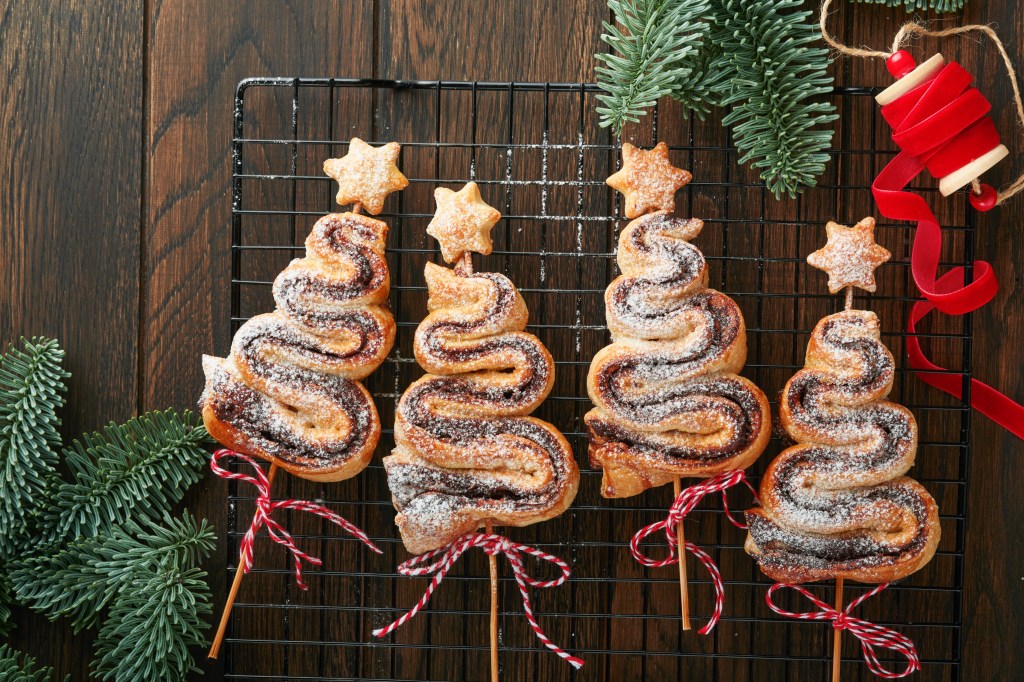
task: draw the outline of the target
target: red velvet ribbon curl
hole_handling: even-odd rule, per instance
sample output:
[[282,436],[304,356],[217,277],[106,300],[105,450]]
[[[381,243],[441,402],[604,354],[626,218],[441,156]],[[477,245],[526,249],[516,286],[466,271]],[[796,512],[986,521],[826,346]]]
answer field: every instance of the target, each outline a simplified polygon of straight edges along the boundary
[[[989,263],[978,260],[973,263],[970,283],[964,267],[956,267],[940,277],[938,271],[942,248],[942,230],[938,220],[924,198],[905,189],[926,168],[935,178],[940,178],[982,156],[999,144],[999,135],[989,114],[991,105],[980,92],[971,86],[972,76],[958,64],[950,61],[934,78],[882,108],[882,115],[893,128],[892,138],[902,150],[876,177],[871,189],[880,211],[886,218],[918,222],[910,258],[912,275],[925,300],[914,303],[907,326],[907,346],[910,366],[923,382],[963,400],[964,381],[960,375],[949,372],[928,359],[916,334],[916,325],[935,308],[949,315],[962,315],[978,309],[992,300],[999,289],[995,274]],[[1019,437],[1024,438],[1024,407],[988,385],[972,378],[970,401],[972,406]]]

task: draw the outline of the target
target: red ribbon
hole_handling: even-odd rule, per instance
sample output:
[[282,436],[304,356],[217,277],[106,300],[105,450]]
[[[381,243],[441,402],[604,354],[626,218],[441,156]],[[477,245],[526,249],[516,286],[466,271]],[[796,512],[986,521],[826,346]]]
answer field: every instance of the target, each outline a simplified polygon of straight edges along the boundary
[[[999,144],[999,136],[988,114],[992,105],[971,85],[972,77],[957,63],[949,63],[931,80],[881,109],[882,115],[893,128],[892,138],[902,151],[878,175],[871,188],[881,213],[891,219],[918,222],[911,257],[911,269],[916,285],[926,300],[914,305],[907,328],[907,343],[910,366],[925,383],[962,399],[963,379],[930,361],[923,352],[916,331],[916,324],[935,308],[949,315],[961,315],[981,308],[997,294],[998,284],[991,264],[980,260],[973,263],[973,282],[966,284],[966,268],[958,267],[941,276],[937,275],[942,248],[942,236],[940,223],[923,197],[905,190],[909,183],[926,168],[935,177],[942,177],[983,155]],[[971,406],[1020,437],[1024,439],[1024,407],[982,382],[971,379]]]
[[[727,499],[727,489],[742,482],[748,487],[757,499],[757,493],[746,479],[744,470],[731,470],[715,476],[682,490],[671,505],[666,518],[640,529],[633,537],[630,543],[631,552],[638,562],[648,567],[663,567],[679,562],[678,550],[677,527],[706,495],[721,492],[723,508],[729,521],[738,528],[747,529],[746,525],[738,521],[731,515]],[[711,557],[698,546],[690,542],[685,542],[685,549],[695,555],[709,572],[715,590],[715,604],[713,613],[709,621],[698,632],[706,635],[714,628],[721,616],[724,605],[724,584],[719,570]],[[645,538],[659,530],[664,530],[669,550],[668,556],[663,559],[652,559],[641,551],[640,544]]]
[[[510,564],[522,597],[525,613],[531,628],[544,645],[577,669],[583,667],[584,661],[564,651],[548,638],[534,616],[527,590],[527,585],[537,588],[547,588],[562,585],[570,576],[571,572],[567,563],[559,558],[533,547],[513,542],[508,538],[498,534],[468,533],[448,545],[414,557],[401,564],[397,569],[400,574],[413,577],[427,575],[434,576],[421,599],[406,613],[385,627],[373,630],[373,635],[382,638],[403,625],[427,605],[433,593],[462,554],[473,547],[478,547],[491,556],[505,555]],[[557,579],[545,581],[536,579],[527,574],[523,561],[523,553],[554,564],[560,569],[561,574]],[[428,564],[431,559],[440,556],[438,560]]]
[[[306,561],[317,566],[322,564],[321,560],[302,551],[295,545],[292,537],[271,515],[276,509],[290,509],[309,512],[321,517],[339,526],[361,541],[378,554],[383,553],[362,530],[323,505],[308,501],[292,499],[273,501],[270,494],[270,482],[259,465],[249,456],[226,449],[220,449],[213,453],[210,463],[211,469],[218,477],[250,483],[257,488],[256,509],[252,522],[240,544],[239,560],[244,574],[252,568],[254,542],[259,530],[265,525],[271,539],[289,550],[294,557],[296,581],[301,590],[307,589],[301,574],[302,562]],[[256,471],[256,477],[230,471],[220,466],[221,459],[234,457],[250,464]]]
[[[866,600],[888,587],[889,583],[883,583],[854,600],[841,611],[838,611],[802,586],[782,583],[775,583],[766,593],[766,602],[771,610],[784,617],[804,620],[831,621],[834,629],[838,631],[847,630],[860,641],[864,657],[871,672],[880,677],[888,679],[897,679],[905,677],[921,669],[920,661],[914,644],[908,637],[890,629],[850,615],[853,609]],[[787,611],[776,605],[772,600],[773,593],[782,588],[793,589],[811,601],[820,610],[815,612],[796,613]],[[875,646],[892,650],[906,657],[908,663],[902,672],[893,672],[883,667],[875,654]]]

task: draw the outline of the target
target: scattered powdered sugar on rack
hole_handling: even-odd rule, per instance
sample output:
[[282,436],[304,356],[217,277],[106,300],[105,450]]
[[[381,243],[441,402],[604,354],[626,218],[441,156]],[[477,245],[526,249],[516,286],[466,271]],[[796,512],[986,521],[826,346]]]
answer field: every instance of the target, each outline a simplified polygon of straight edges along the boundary
[[[577,134],[576,182],[577,190],[576,195],[575,234],[574,247],[578,263],[582,264],[583,246],[583,215],[584,195],[583,186],[584,160],[583,156],[584,142],[583,133],[581,129]],[[574,325],[576,330],[574,342],[575,357],[579,357],[582,351],[582,311],[581,298],[578,294],[576,298]]]

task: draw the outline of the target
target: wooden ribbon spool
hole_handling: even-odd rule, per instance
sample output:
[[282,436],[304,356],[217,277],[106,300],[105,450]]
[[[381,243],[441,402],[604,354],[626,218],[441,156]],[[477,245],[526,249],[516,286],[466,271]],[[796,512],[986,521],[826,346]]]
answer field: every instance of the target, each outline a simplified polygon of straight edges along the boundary
[[[893,53],[887,60],[887,67],[892,75],[897,78],[896,82],[878,94],[875,98],[879,105],[884,106],[891,104],[918,88],[934,80],[947,63],[942,54],[938,53],[919,65],[907,51],[900,50]],[[1009,150],[1005,145],[999,143],[990,149],[977,151],[977,156],[961,167],[948,173],[939,179],[939,191],[944,196],[948,196],[976,180],[984,173],[994,167],[1009,155]],[[972,203],[980,210],[987,210],[995,206],[995,190],[986,185],[980,188],[980,193],[972,194]]]

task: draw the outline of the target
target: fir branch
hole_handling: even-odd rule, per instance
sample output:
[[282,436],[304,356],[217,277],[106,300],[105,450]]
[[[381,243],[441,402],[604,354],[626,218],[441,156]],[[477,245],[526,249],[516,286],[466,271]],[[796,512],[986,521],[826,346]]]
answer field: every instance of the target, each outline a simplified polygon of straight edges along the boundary
[[65,380],[69,375],[62,367],[64,353],[55,340],[37,338],[30,341],[22,339],[23,349],[17,349],[12,345],[0,359],[0,560],[9,557],[30,529],[32,518],[38,511],[55,473],[61,441],[58,429],[60,422],[56,412],[64,405]]
[[202,424],[189,411],[180,415],[169,411],[148,413],[120,425],[110,424],[104,434],[86,435],[64,451],[65,459],[74,481],[61,483],[46,515],[51,529],[48,540],[59,541],[69,538],[90,537],[102,532],[108,533],[131,518],[156,520],[161,518],[179,501],[190,486],[199,480],[208,456],[202,446],[212,442]]
[[703,98],[707,93],[701,86],[699,55],[708,31],[709,0],[609,0],[608,6],[614,13],[618,26],[603,21],[604,32],[600,38],[612,48],[612,53],[594,55],[603,65],[595,68],[599,83],[606,92],[596,97],[603,104],[596,109],[601,116],[600,125],[620,132],[625,122],[634,122],[661,97],[670,94],[700,114],[707,111]]
[[36,662],[34,658],[12,649],[6,644],[1,644],[0,649],[0,679],[4,682],[48,682],[52,681],[53,672],[52,668],[36,668]]
[[690,73],[681,77],[677,82],[674,90],[668,94],[685,108],[697,115],[700,120],[704,120],[714,106],[718,106],[717,93],[718,83],[725,75],[715,72],[711,67],[714,61],[717,49],[710,40],[705,40],[700,49],[693,57],[691,61]]
[[50,553],[43,552],[14,563],[10,575],[17,597],[31,608],[54,620],[60,617],[70,617],[75,632],[95,625],[102,612],[125,587],[142,576],[152,574],[164,566],[194,566],[214,549],[215,537],[206,520],[198,521],[186,511],[180,519],[167,518],[162,525],[151,524],[143,527],[133,522],[91,538],[80,539]]
[[150,575],[140,575],[120,592],[95,642],[94,674],[101,679],[130,682],[136,680],[185,680],[190,670],[198,670],[193,663],[188,647],[205,646],[204,631],[210,627],[203,617],[211,613],[209,589],[204,579],[207,574],[196,568],[185,569],[172,564]]
[[831,92],[832,79],[827,73],[828,53],[824,48],[812,47],[819,37],[816,27],[807,21],[810,11],[782,12],[800,7],[802,0],[719,0],[710,38],[720,51],[711,68],[729,76],[719,81],[720,104],[733,107],[722,123],[731,127],[741,163],[751,163],[777,199],[783,192],[794,196],[802,187],[813,186],[829,158],[827,153],[833,134],[832,129],[819,127],[838,118],[831,103],[813,99]]
[[111,596],[104,593],[105,582],[89,561],[107,538],[101,536],[74,541],[62,548],[56,545],[38,546],[32,555],[11,563],[9,575],[17,599],[22,603],[54,620],[62,616],[70,616],[74,618],[72,625],[76,634],[81,628],[92,626],[100,615],[100,611]]
[[856,0],[864,4],[878,4],[893,8],[903,8],[907,12],[930,9],[940,12],[950,12],[962,10],[965,4],[966,0]]
[[12,619],[13,613],[11,608],[14,603],[14,596],[11,583],[5,569],[0,572],[0,637],[6,637],[15,628],[15,624]]

